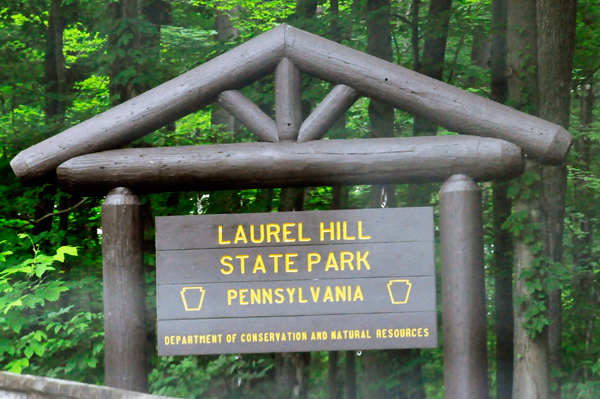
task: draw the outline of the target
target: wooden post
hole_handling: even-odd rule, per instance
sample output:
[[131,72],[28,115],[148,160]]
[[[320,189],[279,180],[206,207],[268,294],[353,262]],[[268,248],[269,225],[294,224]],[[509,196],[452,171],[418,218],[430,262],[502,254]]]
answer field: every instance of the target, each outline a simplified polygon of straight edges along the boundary
[[275,72],[276,118],[276,123],[280,141],[293,141],[297,140],[302,121],[301,94],[301,80],[300,71],[295,67],[293,63],[286,58],[283,58],[278,65]]
[[105,386],[141,392],[148,392],[145,318],[145,288],[143,254],[143,236],[142,205],[139,197],[127,188],[115,188],[109,192],[102,206],[102,234],[105,336]]
[[440,192],[440,226],[441,242],[444,358],[445,399],[479,399],[488,397],[487,378],[487,357],[486,306],[481,191],[479,187],[471,178],[464,175],[454,175],[446,181]]

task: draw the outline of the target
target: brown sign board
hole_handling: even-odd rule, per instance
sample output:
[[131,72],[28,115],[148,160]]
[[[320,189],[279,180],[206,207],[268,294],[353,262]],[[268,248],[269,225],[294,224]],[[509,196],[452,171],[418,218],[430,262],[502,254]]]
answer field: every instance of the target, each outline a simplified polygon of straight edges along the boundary
[[159,355],[169,355],[369,349],[420,348],[437,346],[437,327],[433,208],[395,208],[358,210],[157,217],[157,279]]

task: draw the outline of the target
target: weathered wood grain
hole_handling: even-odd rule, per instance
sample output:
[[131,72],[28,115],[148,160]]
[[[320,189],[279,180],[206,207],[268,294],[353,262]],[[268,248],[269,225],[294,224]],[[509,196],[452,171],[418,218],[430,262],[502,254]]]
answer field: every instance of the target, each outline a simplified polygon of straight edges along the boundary
[[58,165],[74,157],[95,152],[118,148],[204,107],[215,101],[220,93],[227,90],[240,88],[273,71],[283,54],[284,45],[283,36],[284,26],[279,26],[192,70],[155,88],[21,152],[11,162],[11,167],[22,182],[34,183],[48,180]]
[[[157,251],[182,249],[237,248],[247,248],[259,246],[286,247],[308,245],[338,245],[359,241],[375,243],[434,242],[433,219],[433,207],[412,207],[407,208],[366,209],[287,212],[272,212],[260,213],[170,216],[156,218],[156,243]],[[279,241],[272,237],[259,244],[252,242],[251,224],[255,226],[256,239],[260,240],[259,225],[278,224],[283,228],[283,223],[292,223],[289,229],[291,233],[288,237],[297,240],[292,242],[283,242],[283,235]],[[358,224],[360,220],[362,228],[362,234],[371,237],[367,240],[346,240],[343,233],[344,222],[346,222],[348,236],[358,237]],[[237,243],[234,238],[240,225],[251,239],[245,243],[239,239]],[[334,222],[335,232],[324,234],[322,242],[320,235],[320,223],[324,223],[324,228]],[[227,245],[219,242],[219,226],[221,226],[223,240],[231,242]],[[310,241],[300,241],[299,226],[302,222],[302,236],[304,240],[310,238]],[[340,230],[336,227],[340,221]],[[336,233],[342,229],[341,235]]]
[[547,163],[558,163],[563,161],[572,141],[572,136],[560,126],[526,114],[434,79],[334,42],[289,26],[285,27],[286,56],[303,72],[330,82],[349,86],[368,96],[413,114],[424,117],[451,130],[465,134],[503,139],[518,145],[524,149],[527,155]]
[[[157,284],[193,284],[200,283],[246,281],[255,282],[289,280],[336,278],[403,276],[414,276],[435,275],[434,246],[432,242],[370,243],[362,243],[331,245],[314,245],[278,247],[241,248],[157,251]],[[277,273],[274,269],[274,258],[269,255],[295,253],[293,267],[297,272],[285,273],[285,258],[277,256]],[[231,256],[232,272],[226,275],[222,270],[229,271],[221,262],[222,256]],[[327,268],[327,262],[332,252],[336,263],[340,263],[336,272],[333,267]],[[259,255],[265,268],[265,272],[254,268]],[[244,273],[241,273],[240,260],[236,256],[249,256],[245,262]],[[345,252],[345,259],[351,261],[341,269],[341,252]],[[365,259],[358,270],[358,256]],[[308,268],[309,253],[311,262]]]
[[481,189],[475,182],[466,176],[456,175],[447,180],[440,191],[440,223],[442,278],[442,305],[444,348],[444,368],[445,398],[451,399],[474,398],[485,398],[488,394],[486,312],[486,298],[484,260],[484,242]]
[[301,93],[301,79],[300,72],[289,59],[283,58],[278,65],[275,71],[275,92],[276,114],[276,123],[280,141],[296,141],[302,122]]
[[[387,278],[365,278],[251,282],[237,283],[212,283],[176,285],[157,285],[157,312],[159,320],[241,317],[254,317],[299,316],[329,314],[353,314],[434,311],[436,307],[435,296],[435,276],[417,277],[391,276]],[[204,290],[202,305],[200,310],[186,310],[182,297],[182,288],[191,287],[183,295],[187,298],[189,307],[193,303],[197,309],[199,301],[199,291],[192,288],[199,286]],[[266,300],[262,295],[263,289],[270,293]],[[260,297],[251,300],[251,290]],[[395,301],[404,303],[392,303],[391,288]],[[340,290],[336,294],[336,286]]]
[[127,186],[139,193],[200,190],[214,190],[277,187],[297,187],[354,184],[414,183],[442,181],[454,174],[467,174],[479,181],[510,178],[522,173],[523,161],[520,148],[502,140],[464,136],[427,137],[350,140],[323,140],[305,143],[251,143],[179,147],[124,149],[92,154],[71,159],[57,169],[59,185],[66,191],[89,195],[102,195],[113,187]]
[[278,142],[279,140],[275,122],[250,100],[237,90],[224,91],[219,96],[218,101],[221,106],[241,123],[262,142]]
[[143,222],[141,201],[131,190],[124,188],[117,188],[109,192],[101,207],[102,229],[102,242],[104,305],[105,361],[105,385],[117,388],[143,392],[147,392],[147,374],[145,300],[145,290],[143,248]]
[[343,85],[337,85],[331,91],[302,124],[299,134],[298,142],[304,142],[321,139],[327,132],[345,113],[360,97],[359,93],[350,87]]
[[[356,350],[437,347],[438,340],[437,329],[437,312],[433,312],[330,315],[322,316],[247,318],[158,321],[158,350],[160,356],[203,354],[276,352],[317,351],[328,350]],[[384,338],[381,330],[386,330]],[[337,335],[333,339],[333,331]],[[304,340],[302,332],[307,336]],[[182,343],[185,336],[186,343]]]

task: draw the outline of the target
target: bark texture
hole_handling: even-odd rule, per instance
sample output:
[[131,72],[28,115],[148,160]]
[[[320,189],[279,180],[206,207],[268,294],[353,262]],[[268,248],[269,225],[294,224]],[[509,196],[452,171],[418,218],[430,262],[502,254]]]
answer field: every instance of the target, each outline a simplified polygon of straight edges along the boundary
[[[525,314],[532,301],[526,285],[526,279],[522,276],[523,272],[528,273],[534,266],[535,253],[525,234],[520,234],[515,241],[515,295],[517,299],[515,309],[514,367],[513,378],[513,399],[543,399],[549,397],[549,381],[547,328],[533,338],[525,327]],[[538,107],[537,44],[536,0],[508,0],[508,26],[509,103],[519,110],[535,114]],[[524,179],[520,183],[520,192],[515,203],[515,212],[523,214],[527,224],[542,222],[542,214],[539,196],[541,189],[541,167],[532,161],[527,161],[525,173],[531,177],[529,185]],[[535,230],[528,232],[540,240],[539,231]]]
[[[577,0],[537,0],[539,105],[539,116],[567,129],[569,125],[572,68],[575,45],[575,36],[577,21]],[[543,166],[542,171],[542,209],[544,217],[543,230],[545,253],[553,262],[562,263],[563,251],[563,239],[567,178],[566,160],[561,166]],[[562,341],[561,337],[562,331],[561,317],[562,311],[561,292],[558,288],[550,292],[548,314],[551,323],[548,330],[549,358],[553,382],[558,388],[550,394],[553,399],[560,399],[561,393]]]
[[[508,183],[502,182],[493,182],[493,225],[494,247],[493,263],[494,281],[495,330],[496,340],[496,391],[497,399],[512,399],[514,348],[513,344],[514,334],[513,290],[513,253],[514,249],[511,233],[502,227],[512,213],[512,201],[508,195]],[[491,99],[502,104],[506,103],[508,99],[507,55],[507,0],[492,0],[491,47]]]

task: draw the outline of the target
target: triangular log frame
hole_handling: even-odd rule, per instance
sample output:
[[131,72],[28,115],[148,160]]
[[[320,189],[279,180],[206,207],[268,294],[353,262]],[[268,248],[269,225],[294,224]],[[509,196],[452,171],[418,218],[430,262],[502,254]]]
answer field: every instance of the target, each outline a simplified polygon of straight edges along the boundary
[[[283,91],[276,99],[276,120],[277,140],[302,142],[321,138],[329,126],[361,95],[385,102],[397,108],[428,119],[458,133],[506,140],[521,147],[528,156],[543,163],[556,164],[563,161],[572,141],[572,136],[561,127],[377,58],[290,26],[283,24],[178,77],[21,152],[11,162],[12,168],[22,182],[32,184],[48,181],[55,175],[57,167],[66,161],[79,156],[119,148],[216,101],[227,102],[228,95],[244,102],[239,94],[226,92],[240,89],[274,71],[276,76],[276,91]],[[302,72],[337,85],[307,120],[302,123],[298,103],[300,99],[299,76]],[[260,114],[250,112],[244,124],[262,140],[275,141],[272,125],[267,119],[259,117],[253,126],[250,120]],[[236,113],[235,102],[228,108],[231,113]],[[265,123],[270,126],[257,135]],[[239,112],[237,118],[244,119]]]

